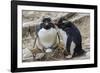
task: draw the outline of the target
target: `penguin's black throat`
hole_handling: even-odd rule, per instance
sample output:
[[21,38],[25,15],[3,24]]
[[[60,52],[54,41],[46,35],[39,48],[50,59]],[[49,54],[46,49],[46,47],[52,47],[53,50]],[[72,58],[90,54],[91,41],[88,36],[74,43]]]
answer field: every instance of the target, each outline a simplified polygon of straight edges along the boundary
[[49,24],[42,23],[41,27],[42,25],[42,29],[43,28],[47,30],[49,30],[51,28],[55,28],[53,23],[47,23]]
[[51,26],[47,25],[43,27],[43,28],[47,30],[51,28]]

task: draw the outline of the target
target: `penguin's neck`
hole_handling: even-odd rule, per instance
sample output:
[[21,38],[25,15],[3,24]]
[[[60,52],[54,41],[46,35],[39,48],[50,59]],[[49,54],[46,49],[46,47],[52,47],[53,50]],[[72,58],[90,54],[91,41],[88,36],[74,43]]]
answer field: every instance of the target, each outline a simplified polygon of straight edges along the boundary
[[43,28],[41,29],[46,32],[50,32],[54,30],[55,30],[55,29],[51,27],[52,28],[47,29]]
[[49,24],[51,25],[44,25],[43,28],[47,30],[52,29],[50,28],[55,28],[53,24]]

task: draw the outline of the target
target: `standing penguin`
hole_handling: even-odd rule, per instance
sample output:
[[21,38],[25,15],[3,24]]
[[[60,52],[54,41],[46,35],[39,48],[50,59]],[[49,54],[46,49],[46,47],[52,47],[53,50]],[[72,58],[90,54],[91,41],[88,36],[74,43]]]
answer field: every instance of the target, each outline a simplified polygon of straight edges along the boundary
[[64,48],[67,52],[69,54],[65,57],[67,58],[71,58],[75,56],[81,55],[85,52],[82,48],[82,40],[80,32],[76,26],[71,22],[66,20],[66,19],[62,17],[63,18],[60,18],[57,24],[59,31],[63,39],[65,47],[64,45]]
[[55,28],[53,22],[52,24],[51,18],[45,18],[41,21],[43,22],[41,23],[39,28],[37,30],[37,36],[38,38],[36,43],[39,49],[40,48],[42,51],[43,49],[47,52],[52,52],[53,50],[53,48],[55,48],[57,44],[56,42],[57,40],[57,32]]

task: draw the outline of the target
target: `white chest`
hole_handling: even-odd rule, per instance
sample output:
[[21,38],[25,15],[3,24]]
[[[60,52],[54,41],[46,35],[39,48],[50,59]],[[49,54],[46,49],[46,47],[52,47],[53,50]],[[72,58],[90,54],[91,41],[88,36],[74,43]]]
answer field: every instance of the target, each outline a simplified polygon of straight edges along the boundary
[[66,49],[66,45],[68,36],[65,31],[64,31],[61,29],[57,30],[59,31],[60,39],[61,39],[63,44],[64,44],[64,49]]
[[47,48],[52,46],[56,40],[57,35],[57,31],[53,28],[52,28],[48,30],[47,30],[43,28],[38,32],[38,34],[39,40],[42,45]]

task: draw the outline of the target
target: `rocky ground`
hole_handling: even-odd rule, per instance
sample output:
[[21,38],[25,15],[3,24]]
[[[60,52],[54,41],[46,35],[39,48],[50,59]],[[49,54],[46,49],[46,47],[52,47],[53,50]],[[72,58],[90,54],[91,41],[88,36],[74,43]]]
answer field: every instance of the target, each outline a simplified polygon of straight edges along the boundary
[[[58,51],[53,52],[53,53],[47,54],[43,52],[41,52],[37,54],[34,55],[33,51],[31,50],[33,50],[33,46],[35,33],[35,26],[39,25],[39,24],[43,18],[48,16],[51,17],[54,22],[58,22],[56,21],[59,20],[60,17],[65,17],[67,21],[68,20],[72,22],[77,26],[80,31],[82,36],[82,45],[83,49],[87,52],[85,54],[79,57],[75,57],[71,59],[73,60],[82,59],[89,59],[90,57],[90,15],[87,13],[71,13],[55,12],[47,12],[31,11],[23,11],[23,26],[22,31],[23,29],[22,35],[22,39],[23,45],[22,43],[23,47],[22,46],[23,50],[23,62],[38,61],[36,60],[40,61],[44,61],[49,60],[47,61],[56,60],[62,60],[62,59],[66,60],[63,55],[64,54],[59,53],[61,54],[58,54]],[[61,49],[60,53],[62,51]],[[51,55],[53,54],[53,56]],[[57,55],[59,56],[56,56]]]

